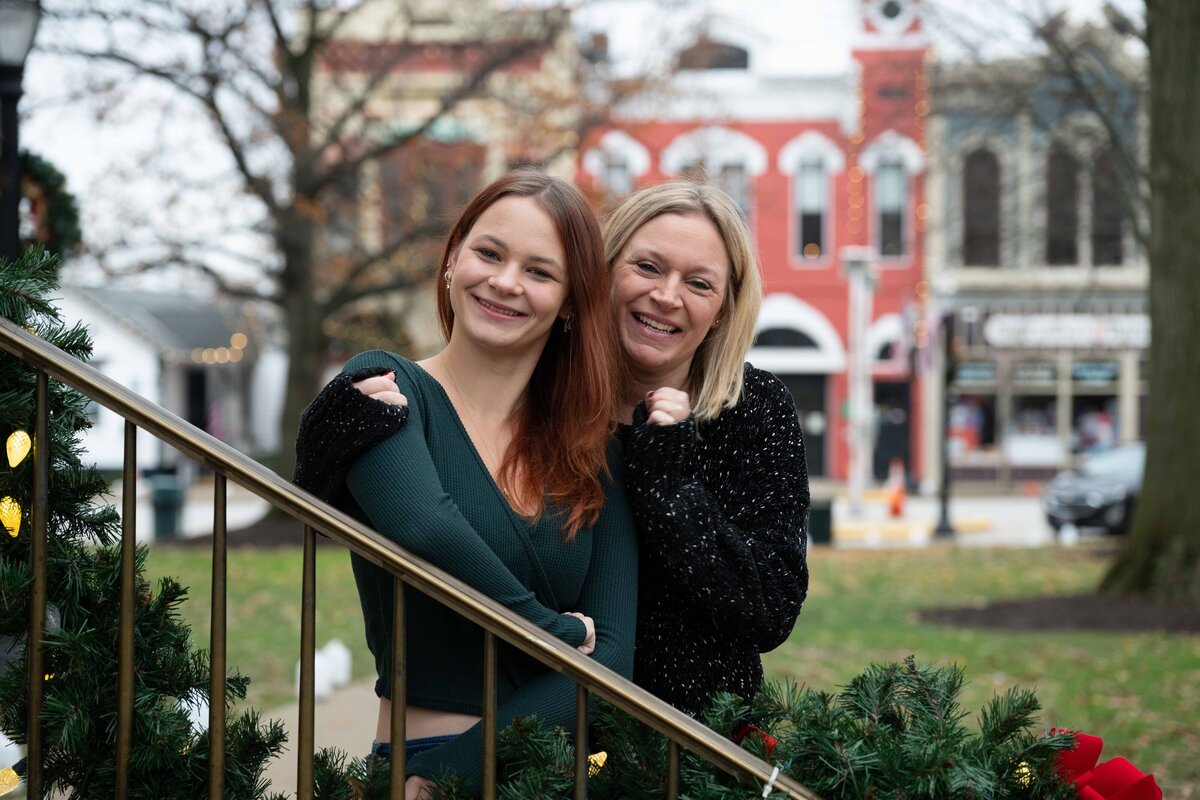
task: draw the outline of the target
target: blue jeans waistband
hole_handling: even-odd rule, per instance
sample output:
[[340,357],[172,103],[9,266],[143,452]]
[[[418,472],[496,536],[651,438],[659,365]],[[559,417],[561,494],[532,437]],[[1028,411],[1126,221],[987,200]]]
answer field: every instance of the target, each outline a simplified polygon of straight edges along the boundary
[[[411,739],[406,742],[406,760],[410,759],[417,754],[449,742],[457,738],[456,734],[445,735]],[[371,755],[384,760],[390,760],[391,743],[375,740],[372,745]]]

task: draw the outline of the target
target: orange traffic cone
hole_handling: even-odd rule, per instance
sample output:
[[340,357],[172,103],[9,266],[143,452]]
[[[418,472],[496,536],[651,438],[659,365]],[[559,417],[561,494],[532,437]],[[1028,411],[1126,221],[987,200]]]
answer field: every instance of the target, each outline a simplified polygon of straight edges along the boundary
[[905,474],[903,460],[894,457],[889,463],[887,483],[888,489],[888,506],[890,517],[899,518],[903,516],[903,510],[906,497],[905,484]]

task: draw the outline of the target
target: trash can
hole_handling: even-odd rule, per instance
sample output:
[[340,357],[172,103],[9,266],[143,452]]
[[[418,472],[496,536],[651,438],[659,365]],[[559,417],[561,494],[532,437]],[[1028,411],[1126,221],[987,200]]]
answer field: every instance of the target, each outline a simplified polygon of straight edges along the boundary
[[810,544],[832,544],[832,501],[828,499],[821,499],[814,498],[810,501],[808,534]]
[[178,477],[173,474],[157,474],[150,477],[152,503],[154,514],[154,535],[156,540],[172,538],[178,536],[184,496],[184,489]]

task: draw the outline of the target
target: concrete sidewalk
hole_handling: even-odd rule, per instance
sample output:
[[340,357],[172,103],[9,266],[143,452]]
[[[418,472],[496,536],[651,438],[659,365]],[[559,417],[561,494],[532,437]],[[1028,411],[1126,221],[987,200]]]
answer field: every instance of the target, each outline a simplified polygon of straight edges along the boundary
[[[317,701],[314,713],[314,752],[329,747],[341,749],[350,759],[364,756],[370,751],[377,718],[378,700],[374,692],[374,678],[336,690],[328,697]],[[297,784],[297,742],[299,714],[298,703],[293,703],[264,711],[263,718],[281,721],[288,732],[287,750],[271,764],[266,773],[273,791],[282,791],[293,797]]]
[[[215,485],[212,475],[198,478],[185,492],[177,538],[187,538],[210,535],[213,529]],[[226,485],[226,513],[227,529],[232,531],[250,526],[264,517],[270,509],[269,503],[239,485],[229,481]],[[154,542],[155,521],[150,482],[143,479],[138,481],[136,513],[137,541],[142,542]],[[110,497],[105,499],[113,504],[120,515],[122,482],[118,480],[111,485]]]
[[[1019,496],[991,496],[987,497],[953,497],[949,503],[950,520],[957,533],[952,543],[963,546],[1004,547],[1033,547],[1053,544],[1054,538],[1037,497]],[[940,507],[936,497],[907,497],[900,517],[891,517],[882,493],[868,493],[859,515],[852,515],[849,502],[843,495],[833,499],[833,543],[835,547],[904,548],[928,546],[934,542],[932,531],[938,520]]]

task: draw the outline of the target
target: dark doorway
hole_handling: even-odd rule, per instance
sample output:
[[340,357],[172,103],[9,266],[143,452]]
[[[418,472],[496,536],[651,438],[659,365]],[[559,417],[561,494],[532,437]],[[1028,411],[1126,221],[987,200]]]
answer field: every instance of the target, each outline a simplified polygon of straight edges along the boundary
[[204,368],[189,368],[186,374],[186,421],[203,430],[207,430],[208,417],[207,390],[207,376]]
[[873,472],[875,480],[881,482],[887,480],[890,462],[894,459],[900,459],[904,465],[906,480],[911,480],[912,474],[910,440],[911,388],[908,382],[877,382],[874,386],[874,401],[878,424],[873,460]]
[[812,476],[826,476],[826,436],[829,425],[829,417],[826,405],[826,394],[827,376],[822,374],[815,375],[781,374],[780,378],[791,392],[793,396],[803,431],[808,473]]

